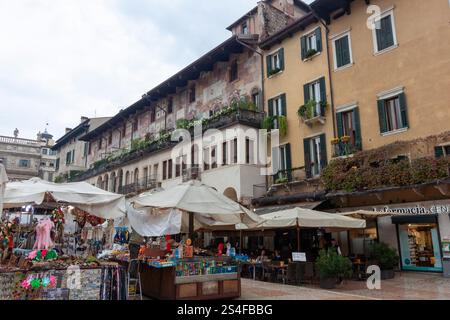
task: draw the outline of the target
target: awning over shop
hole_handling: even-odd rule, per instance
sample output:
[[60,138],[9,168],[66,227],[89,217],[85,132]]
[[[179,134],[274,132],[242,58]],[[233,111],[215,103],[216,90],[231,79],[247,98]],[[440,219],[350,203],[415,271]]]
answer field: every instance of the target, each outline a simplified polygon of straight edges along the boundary
[[342,213],[340,213],[340,215],[357,219],[377,219],[382,217],[391,216],[395,215],[395,213],[390,213],[380,212],[365,210],[359,210],[355,211]]
[[11,208],[21,207],[25,205],[40,205],[46,202],[55,202],[55,204],[65,204],[74,206],[92,215],[105,219],[113,219],[123,217],[126,211],[125,206],[125,197],[117,194],[105,191],[84,182],[58,184],[45,181],[38,178],[34,178],[26,181],[7,183],[4,200],[4,207]]
[[287,210],[296,208],[297,207],[305,209],[315,210],[316,208],[325,202],[326,201],[316,201],[312,202],[306,202],[291,204],[283,205],[269,206],[257,208],[253,212],[260,216],[267,214],[279,211]]

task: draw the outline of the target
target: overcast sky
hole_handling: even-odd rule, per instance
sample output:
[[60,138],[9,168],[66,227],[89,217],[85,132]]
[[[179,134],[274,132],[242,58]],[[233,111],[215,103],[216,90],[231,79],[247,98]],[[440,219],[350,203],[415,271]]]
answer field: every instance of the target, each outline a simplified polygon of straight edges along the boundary
[[19,136],[25,138],[35,138],[37,131],[43,131],[48,122],[48,131],[58,138],[62,136],[66,127],[73,127],[78,124],[81,116],[111,116],[135,102],[146,92],[230,36],[226,27],[256,5],[257,0],[229,0],[225,1],[193,0],[0,0],[0,135],[12,135],[15,128],[20,130]]

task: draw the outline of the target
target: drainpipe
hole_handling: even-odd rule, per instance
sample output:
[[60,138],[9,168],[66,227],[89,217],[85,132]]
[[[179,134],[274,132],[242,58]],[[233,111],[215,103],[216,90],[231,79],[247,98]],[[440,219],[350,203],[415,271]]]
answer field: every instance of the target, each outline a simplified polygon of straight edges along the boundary
[[328,74],[329,78],[330,96],[330,105],[332,114],[333,130],[334,137],[337,137],[336,119],[334,103],[334,93],[332,79],[332,74],[331,67],[332,69],[330,58],[329,51],[330,53],[329,46],[329,40],[328,42],[330,31],[328,27],[321,17],[314,11],[311,6],[305,3],[309,8],[316,19],[323,25],[326,30],[326,40],[325,38],[327,54]]
[[[264,63],[264,55],[260,52],[244,42],[240,40],[238,36],[236,36],[236,41],[242,45],[260,56],[261,70],[261,99],[260,104],[261,102],[262,111],[265,112],[265,89]],[[267,174],[265,177],[266,190],[268,190],[268,186],[269,182]],[[259,155],[259,151],[258,149],[258,153]]]

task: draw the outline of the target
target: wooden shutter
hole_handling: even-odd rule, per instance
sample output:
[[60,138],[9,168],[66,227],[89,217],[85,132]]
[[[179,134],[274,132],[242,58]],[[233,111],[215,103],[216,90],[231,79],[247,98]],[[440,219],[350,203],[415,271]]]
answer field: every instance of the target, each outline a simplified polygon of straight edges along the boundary
[[383,100],[378,100],[378,110],[380,127],[380,131],[381,133],[385,133],[388,131],[387,126],[387,121],[385,111],[385,101]]
[[280,115],[287,116],[287,109],[286,94],[282,94],[280,97],[282,104],[281,102],[282,108],[282,114]]
[[306,56],[307,48],[306,36],[304,36],[302,37],[301,38],[300,44],[301,48],[301,56],[302,60],[304,60]]
[[285,65],[284,52],[284,48],[282,48],[277,52],[279,53],[280,65],[280,69],[283,70],[285,69]]
[[440,158],[444,156],[444,148],[441,146],[437,146],[439,147],[435,147],[435,156],[436,158]]
[[269,99],[268,102],[268,113],[269,117],[273,117],[274,116],[273,111],[273,105],[274,101],[273,99]]
[[312,176],[311,160],[311,156],[310,139],[304,139],[304,157],[306,176],[307,178],[311,178]]
[[267,73],[267,77],[271,76],[270,75],[271,70],[272,72],[272,56],[268,55],[266,58],[267,64],[266,62]]
[[272,150],[272,164],[274,183],[278,177],[279,170],[281,169],[280,166],[280,148],[278,147],[273,147]]
[[320,88],[321,100],[321,101],[325,103],[327,101],[326,90],[325,77],[323,77],[319,79]]
[[288,144],[285,146],[286,154],[286,164],[287,176],[290,182],[291,180],[292,182],[292,165],[291,150],[291,146],[292,145]]
[[355,132],[355,146],[358,150],[362,150],[362,140],[361,129],[360,120],[359,109],[357,106],[354,110],[353,108],[352,117],[353,115],[353,121]]
[[327,166],[328,162],[327,157],[326,138],[326,135],[324,134],[323,133],[320,137],[320,143],[321,161],[321,169],[323,169]]
[[342,113],[340,112],[336,114],[336,115],[337,133],[339,138],[343,136],[344,136],[343,120]]
[[310,87],[309,89],[310,84],[305,84],[304,87],[304,103],[306,104],[310,99]]
[[402,122],[403,128],[408,128],[409,126],[408,116],[407,109],[405,94],[403,93],[402,92],[399,96],[400,110],[402,118],[403,124]]
[[320,52],[322,51],[322,40],[321,29],[320,27],[315,30],[316,40],[317,44],[316,45],[317,47],[317,51]]

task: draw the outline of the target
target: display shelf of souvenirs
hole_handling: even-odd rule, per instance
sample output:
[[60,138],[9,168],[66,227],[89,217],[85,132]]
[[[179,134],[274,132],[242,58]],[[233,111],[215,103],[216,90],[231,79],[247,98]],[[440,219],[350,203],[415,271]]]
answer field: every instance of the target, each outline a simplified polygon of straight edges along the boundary
[[100,259],[113,260],[118,261],[129,262],[130,260],[130,252],[129,247],[126,243],[125,245],[114,244],[112,249],[108,250],[104,250],[99,254],[96,256]]
[[238,272],[238,266],[236,262],[232,259],[225,259],[223,258],[219,259],[215,257],[197,257],[193,258],[181,259],[177,261],[176,270],[176,277],[183,277],[198,276],[209,275],[230,274],[234,274]]

